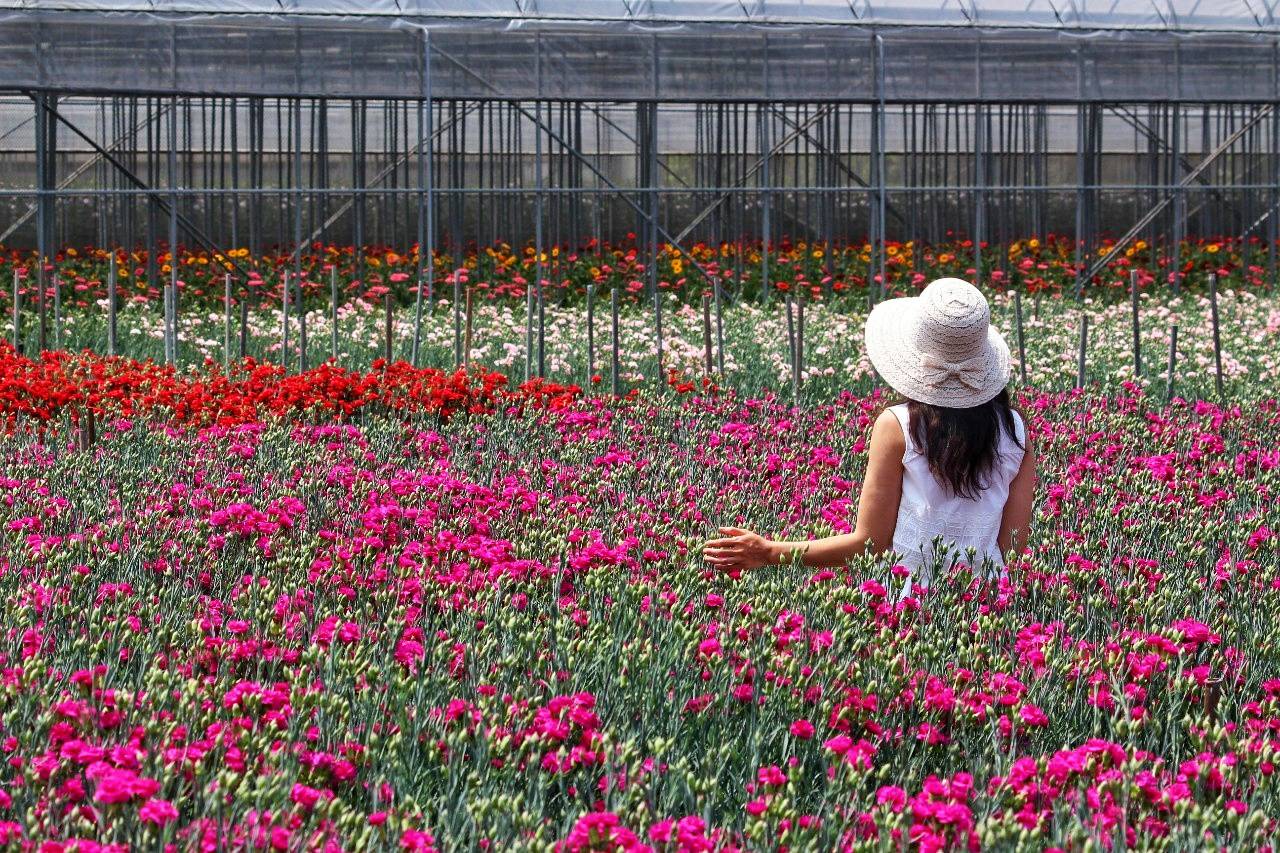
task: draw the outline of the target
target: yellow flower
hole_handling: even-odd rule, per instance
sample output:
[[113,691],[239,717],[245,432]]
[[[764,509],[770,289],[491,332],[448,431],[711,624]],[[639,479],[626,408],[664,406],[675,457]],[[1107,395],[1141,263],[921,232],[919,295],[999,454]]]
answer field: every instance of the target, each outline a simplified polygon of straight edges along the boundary
[[815,259],[822,259],[824,256],[824,251],[820,249],[815,249],[812,253],[812,257]]
[[128,270],[124,268],[120,268],[118,271],[118,278],[127,278],[131,275]]
[[1216,254],[1220,248],[1218,244],[1214,243],[1215,244],[1210,244],[1206,247],[1206,251],[1211,254]]
[[890,245],[886,247],[886,252],[888,256],[893,257],[898,254],[898,247],[894,245]]
[[1036,238],[1031,238],[1028,242],[1028,246],[1032,249],[1037,249],[1040,245],[1040,241]]
[[70,257],[77,257],[78,253],[76,249],[72,248],[66,248],[66,255]]
[[1135,251],[1142,251],[1146,249],[1149,245],[1143,240],[1138,240],[1134,245]]

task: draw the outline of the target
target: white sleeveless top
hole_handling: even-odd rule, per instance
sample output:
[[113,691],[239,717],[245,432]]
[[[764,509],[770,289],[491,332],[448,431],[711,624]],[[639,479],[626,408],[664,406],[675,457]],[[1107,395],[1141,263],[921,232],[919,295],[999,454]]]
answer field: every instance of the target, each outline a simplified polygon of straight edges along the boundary
[[[1022,463],[1026,438],[1025,424],[1017,411],[1013,412],[1017,443],[1001,427],[996,462],[985,481],[987,486],[975,499],[953,495],[930,470],[926,458],[915,445],[910,431],[908,406],[904,403],[889,408],[901,425],[906,446],[902,460],[903,470],[902,492],[892,546],[900,564],[912,570],[912,582],[927,587],[932,579],[934,563],[940,561],[944,572],[955,562],[969,563],[976,572],[984,566],[984,558],[990,558],[992,568],[997,574],[1003,570],[1004,562],[997,543],[1000,526],[1011,483]],[[967,552],[971,547],[975,553],[971,564]],[[908,594],[912,584],[908,581],[902,595]],[[943,540],[935,550],[934,540],[940,536]]]

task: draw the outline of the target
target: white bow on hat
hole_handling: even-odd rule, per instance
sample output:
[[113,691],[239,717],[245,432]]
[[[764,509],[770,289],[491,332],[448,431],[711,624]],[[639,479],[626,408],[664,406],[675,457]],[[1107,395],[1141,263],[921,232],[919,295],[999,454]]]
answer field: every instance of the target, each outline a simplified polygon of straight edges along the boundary
[[940,384],[952,379],[957,380],[969,388],[977,390],[981,389],[989,367],[989,362],[984,353],[958,362],[950,362],[925,353],[921,359],[922,377],[929,384]]

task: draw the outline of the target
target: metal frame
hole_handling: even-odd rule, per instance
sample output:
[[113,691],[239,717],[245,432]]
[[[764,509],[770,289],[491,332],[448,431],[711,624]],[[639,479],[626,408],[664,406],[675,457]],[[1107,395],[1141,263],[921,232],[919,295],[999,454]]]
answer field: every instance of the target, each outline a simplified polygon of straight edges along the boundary
[[[95,12],[28,3],[0,17],[42,28],[32,76],[0,63],[0,91],[20,91],[34,118],[0,130],[0,163],[33,163],[36,185],[0,189],[0,211],[14,209],[4,237],[47,258],[63,243],[94,239],[122,247],[138,244],[136,223],[145,220],[150,282],[165,289],[166,359],[179,359],[177,272],[162,285],[157,267],[159,216],[167,216],[169,247],[184,239],[217,252],[248,243],[255,265],[272,239],[293,245],[290,267],[301,296],[300,249],[318,238],[357,246],[357,278],[365,278],[364,245],[416,241],[420,250],[414,326],[439,293],[435,256],[499,238],[534,245],[540,317],[546,248],[632,232],[646,256],[659,353],[662,333],[656,259],[663,242],[687,250],[697,242],[796,240],[872,243],[868,299],[885,299],[890,242],[943,239],[949,229],[981,242],[1058,231],[1076,238],[1077,296],[1108,261],[1142,235],[1177,268],[1181,236],[1231,225],[1241,239],[1266,234],[1269,278],[1275,281],[1280,195],[1280,35],[1272,5],[1241,6],[1254,26],[1219,26],[1211,16],[1168,19],[1164,5],[1129,4],[1153,10],[1163,25],[1123,25],[1075,17],[1075,25],[1007,24],[968,4],[967,25],[942,36],[931,21],[909,28],[906,4],[835,20],[811,16],[793,26],[759,2],[739,4],[744,16],[665,19],[655,2],[636,2],[617,20],[603,14],[593,24],[626,36],[643,76],[623,97],[603,97],[609,81],[571,80],[584,20],[517,7],[509,17],[492,10],[482,23],[458,13],[343,16],[341,33],[407,26],[418,75],[397,73],[393,98],[373,84],[366,93],[350,71],[326,91],[303,72],[309,50],[338,31],[323,7],[309,4],[288,16],[250,9],[233,20],[197,11],[181,19],[121,2]],[[151,25],[168,61],[143,73],[138,88],[80,86],[59,78],[57,20],[83,23],[106,9],[123,20]],[[269,60],[291,73],[270,89],[192,81],[179,27],[248,26],[256,18],[292,36],[292,47]],[[747,76],[696,97],[667,62],[680,37],[718,35],[759,46]],[[1104,50],[1118,45],[1169,51],[1171,89],[1151,98],[1105,88]],[[852,68],[828,96],[789,74],[787,48],[806,33],[838,39]],[[1263,49],[1271,59],[1228,90],[1217,71],[1203,84],[1187,55],[1201,37]],[[961,31],[973,48],[972,61],[954,63],[947,84],[910,91],[904,76],[915,50]],[[1074,68],[1074,91],[1045,91],[1008,79],[1020,62],[993,48],[1023,44],[1053,55],[1035,68]],[[511,60],[512,67],[476,63],[503,40],[502,20],[529,39],[533,55]],[[974,278],[985,281],[996,271],[974,252]],[[1101,235],[1123,235],[1112,250],[1094,257]],[[330,166],[344,154],[351,158],[348,183]],[[93,115],[92,132],[66,110],[86,110]],[[37,295],[42,346],[47,285]],[[765,282],[774,274],[766,248],[759,273]],[[1115,142],[1118,128],[1134,132],[1129,149]],[[687,73],[706,81],[713,59]],[[1105,183],[1118,164],[1132,179]],[[1053,139],[1064,128],[1074,129],[1074,145]],[[679,24],[670,31],[638,27],[656,22]],[[74,203],[91,199],[88,219]],[[696,129],[681,136],[689,111]],[[620,166],[634,157],[635,179]]]

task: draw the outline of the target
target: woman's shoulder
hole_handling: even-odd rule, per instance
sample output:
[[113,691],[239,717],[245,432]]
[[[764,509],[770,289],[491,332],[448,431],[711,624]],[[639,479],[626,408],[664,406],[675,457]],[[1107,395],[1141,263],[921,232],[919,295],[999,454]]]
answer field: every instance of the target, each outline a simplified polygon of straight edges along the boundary
[[905,462],[912,448],[910,437],[908,408],[906,402],[886,406],[877,416],[872,428],[872,441],[882,446],[886,453],[891,453]]

